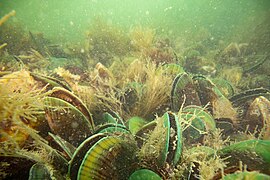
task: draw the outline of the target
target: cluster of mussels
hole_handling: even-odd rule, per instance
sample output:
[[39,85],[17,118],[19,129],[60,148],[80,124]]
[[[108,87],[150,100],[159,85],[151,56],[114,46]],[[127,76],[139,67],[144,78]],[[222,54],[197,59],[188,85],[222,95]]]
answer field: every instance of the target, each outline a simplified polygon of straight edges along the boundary
[[[105,124],[97,125],[85,104],[64,84],[57,80],[31,73],[36,80],[46,82],[48,88],[52,89],[50,95],[45,98],[45,108],[46,124],[50,129],[44,128],[42,134],[48,134],[53,142],[51,146],[58,151],[52,151],[53,171],[43,164],[33,162],[29,171],[29,179],[62,179],[66,178],[75,179],[127,179],[131,180],[148,179],[173,179],[174,169],[181,164],[181,158],[184,146],[190,151],[196,152],[196,148],[202,148],[206,137],[218,128],[222,129],[224,137],[231,136],[235,142],[217,150],[206,148],[209,158],[216,155],[226,159],[228,163],[222,172],[217,172],[213,179],[229,179],[249,177],[256,179],[270,179],[270,113],[269,90],[260,88],[233,95],[233,87],[224,82],[220,88],[205,76],[192,76],[186,73],[181,73],[176,76],[172,85],[170,111],[150,122],[138,117],[133,117],[126,121],[121,118],[116,112],[105,112],[103,116]],[[183,175],[183,179],[195,179],[200,177],[199,166],[193,166],[190,171]],[[247,166],[247,171],[237,173],[240,161]],[[257,137],[251,140],[245,137],[243,132],[253,133]],[[230,99],[223,95],[223,90],[232,94]]]

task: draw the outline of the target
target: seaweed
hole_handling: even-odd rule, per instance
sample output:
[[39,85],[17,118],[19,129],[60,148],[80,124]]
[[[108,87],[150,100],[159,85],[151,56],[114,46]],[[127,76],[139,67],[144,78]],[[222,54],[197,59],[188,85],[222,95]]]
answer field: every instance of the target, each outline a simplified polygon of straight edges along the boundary
[[100,18],[96,18],[92,25],[91,26],[87,35],[87,39],[89,44],[89,50],[88,50],[91,58],[93,58],[96,62],[100,62],[105,65],[109,65],[111,64],[114,57],[117,57],[122,58],[129,53],[130,49],[130,40],[127,35],[123,30],[116,26],[114,26],[106,22]]

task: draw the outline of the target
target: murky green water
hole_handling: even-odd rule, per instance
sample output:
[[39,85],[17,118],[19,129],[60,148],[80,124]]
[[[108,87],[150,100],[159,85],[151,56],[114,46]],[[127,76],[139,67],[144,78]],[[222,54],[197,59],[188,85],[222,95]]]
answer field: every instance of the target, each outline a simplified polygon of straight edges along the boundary
[[34,0],[30,1],[22,0],[18,1],[12,0],[1,0],[0,9],[1,7],[0,16],[14,9],[16,12],[16,20],[24,23],[29,30],[34,31],[41,31],[47,36],[57,41],[64,39],[68,41],[82,39],[85,33],[91,25],[95,17],[100,17],[112,24],[128,29],[133,26],[139,25],[148,26],[158,30],[176,36],[184,33],[199,34],[201,29],[205,29],[213,34],[213,37],[220,37],[236,36],[232,33],[242,33],[253,28],[264,18],[269,17],[269,12],[270,4],[268,0],[240,0],[236,1],[232,0],[166,0],[150,0],[146,1],[142,0],[135,0],[137,1],[127,0],[123,1],[119,0],[82,0],[76,1],[64,0],[60,1],[48,0]]

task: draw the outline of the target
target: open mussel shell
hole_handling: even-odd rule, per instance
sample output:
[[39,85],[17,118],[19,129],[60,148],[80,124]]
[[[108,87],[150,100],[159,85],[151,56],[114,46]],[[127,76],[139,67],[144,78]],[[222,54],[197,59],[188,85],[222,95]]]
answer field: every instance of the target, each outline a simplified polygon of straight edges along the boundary
[[232,103],[234,107],[238,107],[245,106],[246,104],[251,102],[256,98],[260,96],[263,96],[269,99],[270,97],[270,90],[263,88],[257,88],[255,89],[247,90],[233,96],[229,99]]
[[162,179],[159,175],[152,171],[147,169],[141,169],[139,170],[138,170],[133,173],[132,174],[129,178],[128,180],[162,180]]
[[171,110],[174,112],[178,112],[183,104],[183,106],[192,105],[196,105],[200,106],[201,104],[196,88],[191,77],[186,73],[181,73],[176,76],[173,82],[173,84],[171,92]]
[[69,164],[69,167],[68,172],[71,179],[77,179],[78,170],[79,170],[81,163],[82,162],[85,155],[90,148],[97,142],[101,139],[107,136],[108,135],[102,134],[104,133],[100,133],[98,134],[92,135],[92,136],[88,138],[83,142],[81,143],[74,153],[71,160]]
[[[166,162],[169,164],[176,165],[176,164],[179,160],[181,156],[182,150],[182,132],[181,127],[179,123],[178,119],[176,115],[170,112],[168,112],[164,114],[164,125],[167,129],[167,135],[169,135],[169,137],[168,141],[166,145],[167,146],[168,144],[168,149],[166,146],[166,150],[169,152],[167,153],[166,154]],[[165,154],[163,151],[163,156],[165,156]]]
[[[136,144],[133,140],[129,139],[125,139],[120,137],[114,136],[107,136],[100,139],[90,147],[88,147],[88,151],[85,154],[81,162],[75,179],[105,179],[103,180],[110,179],[123,179],[130,176],[134,170],[136,163],[137,165],[136,154],[135,154],[137,149]],[[74,179],[73,176],[71,176],[71,179]],[[71,169],[70,172],[74,172]]]
[[91,125],[91,127],[92,131],[95,127],[94,122],[90,113],[85,104],[75,95],[71,92],[63,88],[59,87],[54,87],[53,90],[52,94],[49,96],[61,99],[73,105],[74,106],[83,113],[83,115],[87,118]]
[[206,106],[208,111],[212,114],[214,118],[218,120],[221,119],[228,119],[235,124],[237,123],[237,113],[232,104],[222,93],[214,83],[209,79],[203,76],[198,75],[193,77],[194,83],[196,85],[199,95],[200,100],[203,106]]
[[224,79],[220,78],[216,78],[211,80],[218,88],[222,93],[224,96],[228,97],[232,97],[234,94],[235,93],[233,85],[228,81]]
[[146,164],[152,169],[158,172],[161,169],[165,167],[165,165],[174,166],[179,160],[181,156],[182,150],[182,136],[181,127],[176,116],[171,112],[166,112],[162,117],[157,120],[157,124],[153,131],[149,132],[149,136],[144,143],[140,151],[144,153],[142,158],[145,164]]
[[240,161],[247,166],[247,169],[252,170],[258,171],[263,173],[270,174],[270,141],[268,140],[246,140],[248,141],[243,141],[233,144],[217,151],[217,153],[221,158],[230,157],[227,159],[229,162],[228,166],[235,166],[239,167],[239,163]]
[[144,90],[144,85],[141,83],[135,82],[131,82],[127,84],[127,85],[123,91],[124,93],[121,94],[120,99],[120,100],[122,104],[123,110],[127,112],[132,112],[135,106],[135,105],[138,101],[140,96],[143,94]]
[[199,106],[194,106],[195,105],[191,106],[188,106],[184,108],[183,107],[183,112],[193,114],[200,118],[202,118],[205,123],[207,129],[212,130],[214,130],[216,127],[215,119],[214,118],[210,113],[206,111],[206,109]]
[[107,133],[118,134],[125,133],[130,134],[130,132],[124,125],[115,123],[109,123],[102,125],[98,127],[95,131],[95,133]]
[[157,124],[157,121],[152,121],[148,123],[143,126],[137,131],[135,135],[135,139],[139,148],[141,148],[143,144],[145,139],[147,139],[148,135],[154,130]]
[[192,144],[201,143],[204,141],[204,136],[210,132],[215,130],[216,128],[216,124],[214,119],[212,115],[206,111],[207,110],[203,108],[198,106],[188,106],[184,108],[182,114],[181,112],[181,117],[185,122],[186,120],[187,127],[183,132],[183,136],[188,144]]
[[[247,119],[251,117],[247,117],[249,112],[247,111],[253,111],[254,109],[254,107],[249,107],[251,106],[257,106],[256,103],[253,103],[255,99],[259,97],[264,97],[269,100],[270,98],[270,92],[268,89],[260,88],[256,88],[258,89],[253,89],[242,92],[230,98],[230,100],[235,108],[237,109],[239,119],[245,120],[243,121],[245,122],[241,122],[240,127],[239,125],[240,130],[245,131],[246,126],[250,123],[254,123],[259,126],[261,125],[257,124],[261,122],[257,122],[250,119],[249,120]],[[251,131],[252,133],[252,129],[250,129]]]
[[248,129],[248,132],[253,133],[257,132],[256,133],[257,136],[260,135],[262,139],[269,140],[270,140],[270,101],[264,97],[263,96],[259,96],[250,104],[247,110],[244,118],[241,122],[241,128],[244,130]]
[[59,136],[72,144],[77,147],[80,143],[92,134],[91,125],[88,120],[80,110],[79,110],[71,104],[61,99],[53,97],[46,97],[45,100],[46,109],[45,110],[48,123],[53,133],[59,135]]
[[70,160],[76,149],[73,145],[68,142],[60,137],[61,136],[55,135],[49,132],[49,134],[48,132],[49,136],[53,138],[53,139],[56,143],[57,144],[58,144],[61,149],[61,150],[65,151],[62,153],[65,153]]
[[123,120],[119,115],[119,114],[113,111],[112,110],[109,114],[108,112],[103,113],[103,118],[106,123],[108,123],[119,124],[124,125],[124,121]]
[[32,73],[30,73],[33,78],[37,81],[43,84],[41,85],[43,86],[47,86],[48,91],[49,89],[53,89],[55,87],[61,87],[66,89],[70,91],[71,91],[71,88],[69,84],[64,81],[61,81],[55,78],[43,75],[36,73],[30,72]]

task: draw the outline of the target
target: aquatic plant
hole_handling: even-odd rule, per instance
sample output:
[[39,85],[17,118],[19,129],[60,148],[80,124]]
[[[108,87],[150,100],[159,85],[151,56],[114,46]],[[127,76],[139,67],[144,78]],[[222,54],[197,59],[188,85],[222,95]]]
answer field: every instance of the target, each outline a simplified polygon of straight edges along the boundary
[[71,73],[67,70],[61,67],[57,67],[59,68],[54,69],[54,72],[65,80],[68,84],[72,86],[76,84],[80,79],[80,77],[81,76],[77,75]]
[[24,53],[28,51],[33,47],[33,43],[32,43],[29,35],[22,23],[17,21],[9,21],[1,26],[0,33],[0,38],[1,36],[0,43],[1,44],[7,43],[5,44],[7,44],[4,49],[5,50],[9,53],[15,55],[13,54],[18,55],[22,53],[23,52]]
[[29,135],[21,126],[25,124],[30,127],[36,127],[40,123],[38,117],[44,113],[43,109],[44,109],[42,98],[46,96],[43,91],[37,89],[37,84],[27,71],[22,70],[22,71],[6,75],[0,78],[0,92],[1,96],[0,100],[1,122],[3,129],[1,129],[1,133],[5,133],[1,137],[1,142],[5,141],[6,138],[15,140],[19,144],[23,144]]
[[32,71],[44,69],[49,65],[49,61],[41,54],[37,51],[33,49],[30,49],[27,53],[27,55],[19,55],[18,57],[24,65],[26,65],[27,68]]
[[100,18],[95,19],[95,20],[91,26],[87,35],[89,46],[89,52],[91,57],[97,62],[101,62],[102,64],[109,65],[113,62],[110,62],[113,60],[114,56],[121,58],[127,54],[130,50],[130,41],[126,33],[121,29],[115,26],[109,24]]
[[130,37],[132,46],[143,55],[147,54],[147,51],[152,48],[153,48],[154,44],[155,36],[156,34],[154,30],[150,28],[145,28],[141,26],[134,26],[130,31]]

